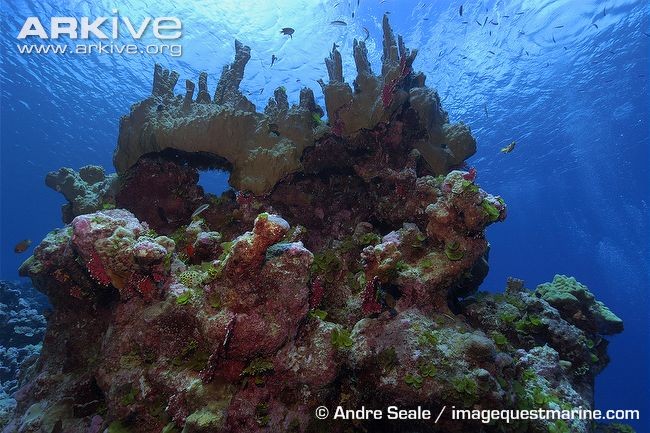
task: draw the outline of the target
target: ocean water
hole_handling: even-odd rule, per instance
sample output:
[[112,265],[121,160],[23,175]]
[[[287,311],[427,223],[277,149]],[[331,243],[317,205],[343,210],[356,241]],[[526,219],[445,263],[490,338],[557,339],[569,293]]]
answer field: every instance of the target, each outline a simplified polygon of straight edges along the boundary
[[[323,106],[318,79],[328,78],[323,61],[335,42],[343,54],[346,82],[356,75],[351,54],[353,38],[366,38],[374,71],[379,70],[381,51],[381,17],[387,11],[395,32],[403,35],[407,46],[420,48],[414,68],[427,74],[427,84],[437,89],[451,120],[469,123],[478,142],[478,151],[467,163],[478,170],[478,183],[490,193],[502,195],[508,204],[508,220],[489,229],[491,271],[481,289],[500,291],[509,275],[524,279],[530,289],[559,273],[575,276],[625,321],[626,331],[610,340],[611,363],[596,380],[596,407],[603,409],[640,409],[642,420],[631,423],[641,431],[650,431],[650,302],[650,218],[647,205],[650,198],[648,88],[650,31],[648,2],[640,0],[384,1],[356,0],[247,2],[234,0],[196,1],[67,1],[47,2],[3,0],[1,31],[1,140],[0,279],[18,279],[17,268],[47,232],[62,225],[59,210],[65,199],[44,185],[44,174],[63,166],[76,168],[97,163],[111,172],[120,116],[128,113],[130,106],[150,93],[154,63],[159,63],[196,82],[200,71],[209,71],[209,92],[213,92],[222,66],[232,61],[235,37],[251,47],[252,53],[241,88],[260,110],[278,85],[287,88],[290,103],[297,102],[300,86],[312,88]],[[127,16],[137,23],[144,17],[176,16],[183,21],[182,54],[20,54],[17,48],[19,30],[28,16],[37,16],[49,27],[49,16]],[[200,183],[210,192],[218,193],[228,188],[223,172],[203,173]],[[23,255],[14,254],[13,246],[25,237],[35,242]],[[515,139],[516,151],[506,155],[498,151]],[[291,39],[278,33],[283,26],[296,29]],[[149,33],[138,43],[140,47],[155,42]],[[345,21],[346,26],[329,24],[333,20]]]

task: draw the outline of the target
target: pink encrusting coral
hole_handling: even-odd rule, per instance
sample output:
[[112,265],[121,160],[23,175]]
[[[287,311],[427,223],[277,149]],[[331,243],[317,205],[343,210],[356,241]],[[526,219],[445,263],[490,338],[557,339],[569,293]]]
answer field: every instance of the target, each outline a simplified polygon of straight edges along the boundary
[[174,240],[164,236],[158,236],[151,232],[146,224],[142,224],[128,211],[116,209],[76,217],[71,223],[72,231],[71,245],[85,263],[90,276],[101,285],[106,286],[111,285],[120,291],[122,297],[129,297],[135,292],[150,298],[154,290],[154,284],[149,277],[161,280],[164,273],[163,261],[175,250]]
[[[119,208],[77,215],[67,228],[50,232],[20,269],[53,303],[40,361],[26,373],[14,418],[3,431],[178,433],[344,432],[351,431],[490,432],[593,431],[591,424],[582,420],[555,422],[540,420],[495,426],[443,416],[437,424],[415,420],[391,422],[320,420],[313,416],[316,407],[377,408],[397,403],[403,408],[455,406],[480,410],[515,408],[593,407],[593,378],[607,363],[605,335],[622,331],[622,322],[581,284],[562,276],[532,292],[517,280],[510,280],[504,294],[476,293],[488,270],[486,228],[507,218],[505,202],[476,185],[477,169],[455,170],[474,150],[475,142],[465,124],[449,124],[435,91],[424,87],[424,77],[411,71],[416,51],[408,51],[384,19],[384,56],[381,76],[372,75],[364,43],[355,41],[354,52],[358,74],[354,90],[343,82],[341,57],[335,46],[327,64],[330,82],[323,85],[332,127],[316,123],[322,113],[310,92],[302,91],[300,105],[289,108],[285,91],[277,90],[264,113],[257,113],[238,88],[251,49],[237,42],[235,61],[224,70],[215,98],[207,98],[206,75],[199,77],[200,100],[194,100],[192,85],[184,99],[172,95],[178,75],[156,66],[153,94],[123,119],[116,159],[121,173],[115,197]],[[197,184],[199,167],[232,168],[233,184],[242,190],[207,196]],[[242,133],[233,143],[220,141],[226,128]],[[183,122],[159,121],[166,116],[178,116]],[[299,137],[305,124],[311,133]]]

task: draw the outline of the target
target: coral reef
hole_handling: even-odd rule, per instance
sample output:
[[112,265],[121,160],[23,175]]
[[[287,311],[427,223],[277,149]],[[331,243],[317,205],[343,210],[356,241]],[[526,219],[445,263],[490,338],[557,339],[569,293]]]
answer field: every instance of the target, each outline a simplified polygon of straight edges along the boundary
[[556,274],[552,282],[543,284],[537,287],[537,292],[542,298],[559,311],[564,318],[575,321],[578,326],[585,331],[607,335],[622,332],[624,323],[603,304],[595,299],[594,295],[582,284],[576,281],[575,278]]
[[21,377],[37,359],[45,331],[46,321],[42,314],[47,305],[45,297],[30,286],[0,280],[0,426],[8,423],[16,403],[11,396],[18,388]]
[[354,40],[353,51],[357,74],[352,87],[344,82],[341,56],[335,45],[329,58],[325,59],[329,77],[329,83],[320,82],[325,98],[327,111],[334,134],[348,136],[364,129],[373,129],[379,122],[397,121],[408,122],[414,148],[418,149],[435,174],[445,174],[450,168],[460,166],[464,160],[476,152],[476,143],[468,127],[462,123],[449,124],[447,114],[440,105],[440,99],[435,90],[425,87],[425,77],[423,73],[414,74],[412,66],[418,51],[408,49],[400,36],[396,39],[388,21],[388,17],[384,15],[382,24],[384,37],[381,76],[373,75],[367,56],[366,42]]
[[47,186],[63,194],[69,203],[62,206],[63,223],[68,223],[76,216],[93,212],[106,208],[114,208],[114,198],[117,187],[117,178],[115,174],[106,175],[103,168],[99,166],[88,165],[81,168],[78,172],[69,168],[62,168],[47,174],[45,182]]
[[250,48],[235,41],[235,61],[223,70],[213,100],[207,93],[207,75],[202,74],[199,80],[199,93],[196,101],[192,101],[193,83],[187,82],[185,98],[174,98],[173,89],[179,74],[164,70],[157,64],[154,73],[154,85],[151,97],[134,105],[129,116],[122,117],[117,148],[114,155],[114,164],[119,173],[136,163],[142,155],[167,149],[189,152],[203,152],[212,154],[214,167],[232,169],[230,183],[238,189],[251,191],[258,194],[268,190],[282,177],[300,168],[300,157],[305,147],[311,145],[322,129],[313,118],[320,118],[322,111],[315,103],[313,92],[307,88],[301,89],[300,104],[289,107],[285,89],[277,88],[263,113],[256,112],[255,107],[239,90],[245,66],[250,57]]
[[[322,112],[307,89],[302,91],[300,105],[289,109],[285,90],[278,89],[262,115],[238,90],[251,50],[237,41],[235,61],[224,69],[213,98],[208,94],[205,73],[199,77],[197,100],[193,101],[195,85],[187,81],[185,98],[173,97],[178,75],[156,65],[152,96],[135,106],[122,122],[115,162],[121,178],[114,198],[119,209],[100,210],[76,216],[67,227],[50,232],[20,269],[48,297],[53,307],[40,359],[16,395],[16,416],[3,431],[92,432],[344,432],[355,431],[593,432],[593,426],[585,422],[532,420],[500,425],[443,417],[438,424],[414,419],[396,422],[320,420],[314,416],[315,407],[382,408],[394,403],[404,409],[450,405],[474,409],[592,407],[594,377],[608,362],[605,336],[622,330],[621,322],[576,281],[560,277],[532,292],[520,280],[510,280],[504,294],[476,293],[488,270],[485,228],[506,218],[505,201],[479,188],[475,169],[457,167],[474,151],[474,141],[465,125],[450,125],[434,91],[424,87],[424,75],[412,73],[414,55],[384,20],[384,59],[381,76],[372,75],[362,42],[355,42],[354,53],[359,74],[353,90],[343,82],[341,54],[335,48],[326,63],[331,82],[323,86],[331,127],[319,124]],[[197,186],[199,168],[229,168],[234,189],[215,198]]]
[[354,56],[358,74],[353,89],[344,82],[341,56],[335,45],[329,58],[325,60],[329,76],[328,84],[321,81],[330,125],[330,130],[322,122],[323,111],[315,102],[313,92],[306,87],[301,90],[299,104],[289,107],[286,90],[281,87],[275,90],[263,113],[257,112],[255,107],[239,90],[246,64],[250,58],[250,48],[235,40],[235,60],[223,69],[214,97],[210,99],[207,88],[207,73],[200,74],[198,97],[193,101],[194,83],[187,80],[185,97],[175,97],[173,91],[179,75],[157,65],[154,70],[154,83],[151,96],[133,106],[129,115],[122,118],[114,163],[120,174],[132,166],[144,155],[170,149],[185,152],[211,154],[211,167],[231,169],[230,184],[237,189],[258,194],[269,192],[283,176],[302,171],[301,157],[304,150],[329,131],[336,135],[350,138],[364,130],[371,130],[381,123],[391,122],[394,136],[410,141],[409,145],[417,149],[434,174],[445,174],[452,168],[461,166],[464,160],[476,151],[476,142],[465,124],[449,124],[447,113],[442,109],[437,92],[424,86],[425,76],[421,73],[415,74],[411,68],[417,52],[408,50],[400,37],[396,40],[388,21],[384,16],[384,51],[381,76],[372,75],[364,41],[354,41]]

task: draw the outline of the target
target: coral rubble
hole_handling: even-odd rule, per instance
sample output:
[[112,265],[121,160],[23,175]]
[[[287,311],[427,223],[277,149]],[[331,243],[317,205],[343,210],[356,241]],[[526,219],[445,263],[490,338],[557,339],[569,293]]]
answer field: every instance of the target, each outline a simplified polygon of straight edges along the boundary
[[[435,427],[430,421],[381,422],[320,420],[313,416],[316,407],[381,408],[393,403],[404,408],[454,406],[474,409],[593,407],[593,377],[608,363],[605,335],[622,331],[622,322],[577,281],[561,277],[532,291],[513,278],[504,294],[476,293],[488,270],[485,228],[506,218],[506,203],[476,185],[476,170],[460,167],[476,146],[467,126],[449,124],[435,92],[424,87],[424,76],[411,71],[416,52],[408,50],[384,20],[384,56],[381,76],[372,75],[363,42],[355,42],[354,53],[358,74],[353,89],[343,82],[341,54],[334,48],[326,63],[330,79],[323,87],[331,127],[323,125],[311,91],[302,89],[300,105],[289,108],[285,90],[278,89],[262,114],[238,90],[251,49],[236,41],[235,62],[224,68],[215,94],[210,98],[204,73],[199,78],[197,99],[193,101],[195,85],[186,81],[186,97],[173,97],[178,75],[156,65],[152,96],[140,103],[122,120],[115,162],[120,178],[114,197],[118,209],[94,210],[76,216],[67,227],[49,233],[19,270],[50,298],[53,308],[39,364],[17,393],[16,417],[4,431],[127,432],[275,432],[362,431],[593,432],[589,422],[532,420],[500,425],[443,417]],[[205,194],[197,184],[197,168],[229,168],[233,188],[219,197]]]

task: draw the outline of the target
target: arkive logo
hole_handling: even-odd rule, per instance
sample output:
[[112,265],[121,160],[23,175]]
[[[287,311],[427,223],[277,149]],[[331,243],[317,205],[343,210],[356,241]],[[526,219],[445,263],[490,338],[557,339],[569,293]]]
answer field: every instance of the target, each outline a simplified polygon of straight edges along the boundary
[[117,39],[121,36],[130,36],[137,41],[150,31],[153,36],[160,40],[173,40],[182,37],[182,21],[176,17],[146,17],[140,21],[133,21],[127,17],[118,15],[117,8],[111,11],[116,16],[106,17],[99,17],[92,19],[88,17],[81,17],[59,16],[50,18],[49,33],[39,17],[27,17],[16,39],[38,38],[43,39],[58,39],[63,36],[72,39],[85,40],[95,38],[102,40]]

